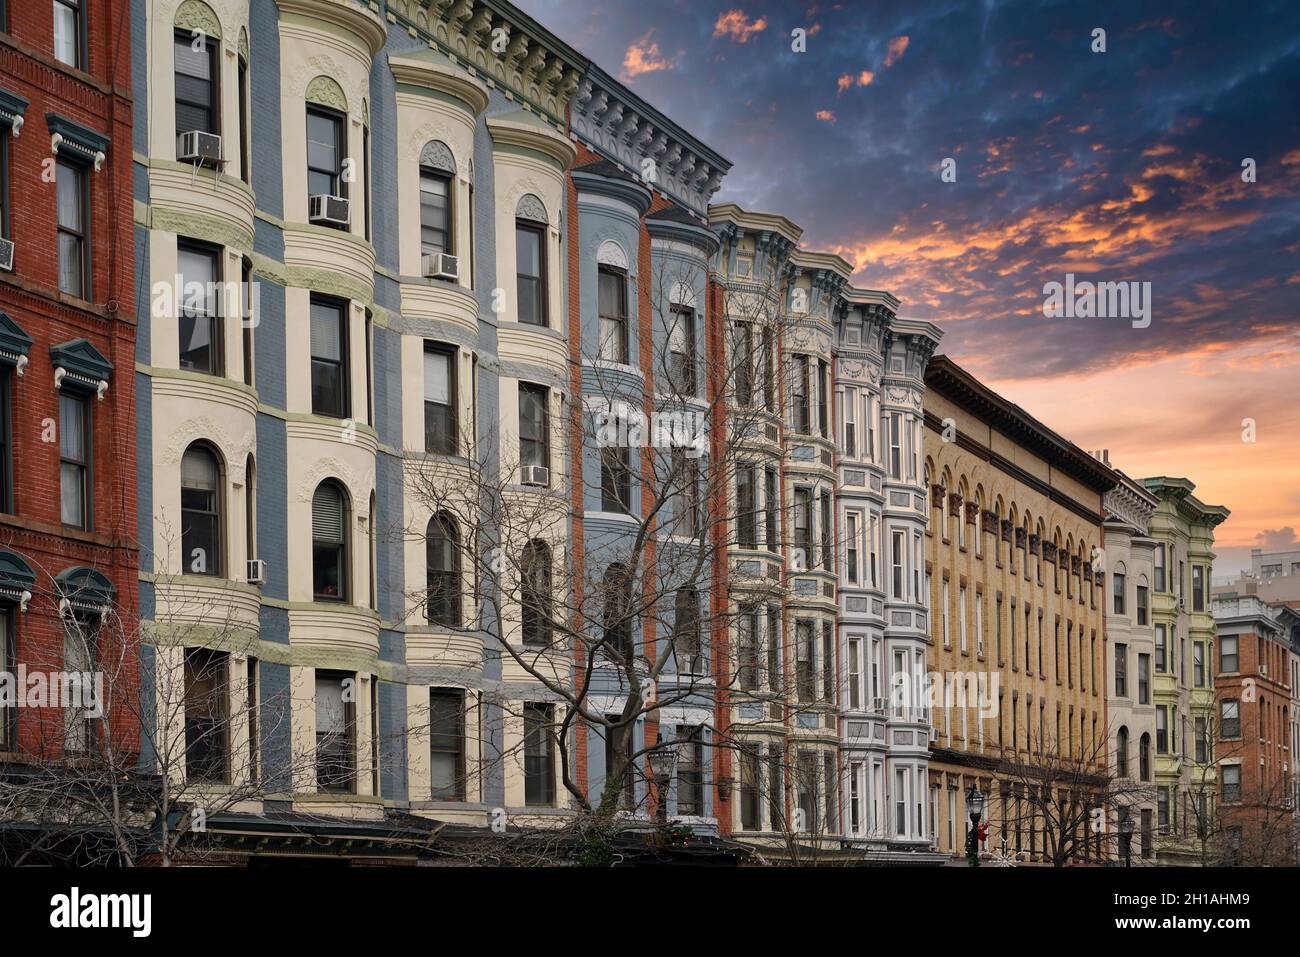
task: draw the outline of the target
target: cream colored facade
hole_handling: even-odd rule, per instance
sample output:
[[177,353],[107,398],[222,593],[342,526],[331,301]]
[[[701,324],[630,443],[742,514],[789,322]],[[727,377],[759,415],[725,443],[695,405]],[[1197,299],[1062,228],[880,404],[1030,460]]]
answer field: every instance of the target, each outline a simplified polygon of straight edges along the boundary
[[1092,555],[1102,544],[1103,495],[1117,480],[1115,474],[940,357],[930,361],[925,391],[925,465],[930,494],[930,525],[926,534],[927,582],[932,609],[928,666],[935,680],[966,681],[977,696],[976,706],[936,700],[929,772],[929,811],[934,821],[935,847],[954,857],[965,856],[968,814],[966,794],[973,784],[987,797],[988,851],[1006,851],[1024,861],[1045,860],[1043,828],[1017,796],[1027,779],[1016,775],[1016,765],[1077,766],[1102,775],[1107,769],[1106,677],[1102,592],[1092,570]]

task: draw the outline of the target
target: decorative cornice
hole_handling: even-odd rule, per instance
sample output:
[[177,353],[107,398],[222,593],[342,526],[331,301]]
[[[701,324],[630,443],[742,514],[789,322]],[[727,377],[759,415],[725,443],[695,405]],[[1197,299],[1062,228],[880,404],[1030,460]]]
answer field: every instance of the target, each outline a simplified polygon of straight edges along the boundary
[[396,82],[407,84],[445,94],[464,103],[475,117],[485,109],[489,100],[489,91],[484,84],[464,71],[453,66],[443,55],[431,49],[410,54],[388,54],[388,64]]
[[561,170],[567,169],[576,157],[576,149],[566,137],[552,131],[525,112],[521,111],[517,113],[489,117],[486,122],[494,143],[509,145],[538,152],[553,160]]
[[58,114],[51,112],[46,114],[47,126],[51,134],[51,152],[55,154],[69,154],[80,161],[93,164],[96,171],[101,168],[111,141],[109,137]]
[[7,314],[0,311],[0,364],[16,369],[17,375],[22,376],[28,361],[28,355],[33,339]]
[[571,104],[570,127],[573,135],[592,149],[643,178],[647,185],[669,196],[706,222],[709,217],[709,203],[732,164],[594,64],[589,64]]
[[25,121],[24,114],[29,102],[22,97],[4,90],[0,88],[0,122],[8,125],[14,138],[18,138]]
[[321,20],[343,28],[361,40],[372,57],[382,49],[386,41],[386,30],[381,18],[364,4],[348,0],[275,0],[282,12]]

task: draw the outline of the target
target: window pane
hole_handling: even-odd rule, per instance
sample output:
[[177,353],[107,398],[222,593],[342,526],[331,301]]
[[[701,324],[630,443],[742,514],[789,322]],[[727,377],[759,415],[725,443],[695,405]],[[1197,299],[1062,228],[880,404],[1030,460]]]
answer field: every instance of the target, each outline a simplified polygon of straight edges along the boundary
[[422,254],[433,254],[447,251],[449,223],[448,178],[422,169],[420,179],[420,213]]
[[57,206],[58,226],[80,232],[83,224],[82,217],[82,171],[66,163],[58,163],[57,168]]
[[54,53],[56,58],[62,62],[74,66],[80,66],[80,43],[78,35],[78,13],[74,8],[66,5],[59,0],[55,0],[53,9],[54,19]]
[[425,400],[441,404],[448,404],[450,400],[450,368],[451,356],[445,353],[426,351],[424,355]]
[[83,495],[82,468],[66,462],[61,465],[61,520],[64,524],[83,526],[85,522]]

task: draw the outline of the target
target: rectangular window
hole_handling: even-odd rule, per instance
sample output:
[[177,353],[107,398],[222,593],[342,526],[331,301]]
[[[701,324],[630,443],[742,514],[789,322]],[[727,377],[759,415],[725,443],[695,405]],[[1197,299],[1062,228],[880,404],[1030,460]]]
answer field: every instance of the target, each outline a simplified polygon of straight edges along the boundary
[[181,282],[179,320],[179,368],[215,375],[223,375],[222,329],[218,306],[220,299],[216,294],[220,273],[219,250],[190,243],[178,243],[178,269]]
[[241,264],[242,303],[241,332],[243,380],[246,385],[253,386],[255,382],[255,353],[254,330],[257,319],[254,315],[254,307],[253,278],[251,262],[245,258]]
[[1204,566],[1198,565],[1192,565],[1192,589],[1193,611],[1200,612],[1205,611],[1205,581]]
[[757,546],[757,512],[755,494],[756,470],[751,466],[741,466],[736,472],[736,507],[737,547],[754,550]]
[[429,718],[430,736],[431,796],[433,800],[465,801],[465,692],[460,689],[434,688],[430,690]]
[[85,0],[53,0],[53,38],[55,58],[61,62],[78,69],[85,69],[84,4]]
[[456,349],[426,342],[424,352],[424,417],[425,447],[427,452],[450,455],[457,454],[459,447],[457,398]]
[[89,210],[90,206],[89,181],[86,167],[60,160],[56,165],[58,260],[59,287],[61,292],[88,301],[92,295],[91,287]]
[[227,777],[228,723],[226,717],[227,671],[228,659],[225,653],[192,648],[186,652],[184,666],[184,694],[186,750],[186,776],[190,781],[208,783],[226,783]]
[[349,415],[347,363],[347,307],[343,302],[312,296],[310,306],[310,323],[312,413],[319,415],[343,419]]
[[817,372],[816,384],[818,403],[818,422],[820,434],[824,437],[829,437],[828,384],[828,368],[826,362],[819,359],[816,364]]
[[627,276],[623,271],[601,265],[598,272],[598,310],[600,322],[599,335],[599,355],[601,359],[610,362],[625,364],[629,362]]
[[753,331],[751,323],[733,323],[731,330],[731,360],[734,366],[734,391],[736,403],[742,407],[749,407],[753,401],[754,379],[754,354]]
[[1220,636],[1220,657],[1219,674],[1230,673],[1235,673],[1239,671],[1239,636],[1231,635]]
[[846,579],[849,584],[857,585],[859,581],[859,514],[854,512],[846,513]]
[[1194,722],[1195,761],[1199,764],[1207,764],[1209,759],[1209,745],[1207,731],[1207,719],[1202,716],[1197,716]]
[[966,653],[968,649],[967,610],[967,590],[965,586],[959,586],[958,621],[958,626],[959,648],[961,652]]
[[794,355],[792,362],[792,396],[794,420],[793,424],[796,432],[807,435],[810,431],[809,378],[809,358],[804,355]]
[[324,195],[346,197],[346,187],[342,174],[345,155],[344,120],[340,113],[319,107],[309,106],[306,113],[307,127],[307,196]]
[[1205,643],[1198,641],[1193,643],[1193,668],[1194,686],[1199,688],[1204,687],[1206,682],[1205,667]]
[[1148,587],[1139,584],[1136,588],[1136,607],[1137,625],[1144,626],[1148,624],[1149,606],[1149,602]]
[[62,392],[59,398],[60,422],[61,520],[63,524],[83,528],[91,528],[90,489],[91,437],[91,408],[87,398]]
[[549,432],[549,390],[544,386],[520,383],[518,393],[519,415],[520,458],[521,466],[541,466],[550,468]]
[[1146,654],[1138,654],[1138,704],[1145,705],[1150,704],[1150,656]]
[[[0,367],[0,512],[11,513],[15,512],[13,490],[13,438],[12,433],[13,411],[12,378],[9,368]],[[3,658],[3,649],[7,632],[0,630],[0,658]],[[4,720],[2,711],[0,711],[0,737],[2,737]],[[0,674],[6,673],[4,665],[0,661]]]
[[555,802],[554,744],[551,731],[553,723],[553,706],[529,703],[524,705],[524,756],[525,802],[526,806],[553,806]]
[[805,570],[811,567],[813,562],[812,501],[812,493],[807,487],[794,489],[795,555],[796,566]]
[[1114,612],[1117,616],[1126,614],[1125,594],[1125,583],[1126,575],[1116,572],[1112,574],[1113,588],[1113,602]]
[[841,400],[843,427],[843,455],[847,458],[853,459],[857,458],[856,440],[857,436],[857,391],[853,389],[845,389],[841,395]]
[[694,396],[696,392],[696,334],[694,309],[674,304],[671,308],[671,318],[668,339],[669,352],[668,377],[673,394],[679,396]]
[[631,486],[631,471],[628,459],[628,449],[620,446],[605,446],[600,449],[602,510],[609,512],[629,513],[631,508],[630,496]]
[[832,514],[832,499],[831,494],[828,489],[820,495],[820,514],[821,560],[821,567],[828,571],[834,572],[834,532]]
[[858,711],[862,708],[861,639],[849,639],[848,644],[848,685],[849,699],[848,706],[850,711]]
[[[193,131],[214,134],[220,134],[218,93],[219,45],[215,39],[208,37],[199,38],[188,30],[176,30],[174,38],[175,130],[176,136]],[[194,49],[197,40],[199,49]]]
[[[422,166],[420,170],[420,203],[421,255],[433,255],[453,252],[452,237],[452,178],[448,173]],[[523,315],[523,289],[520,293],[520,315]]]
[[1155,669],[1157,673],[1165,673],[1167,669],[1167,626],[1163,624],[1155,624]]
[[705,523],[701,483],[702,475],[700,460],[687,455],[683,448],[675,448],[670,452],[672,475],[669,486],[670,494],[677,494],[681,497],[674,505],[674,518],[679,527],[679,533],[685,533],[698,538],[703,532]]
[[755,691],[758,686],[758,666],[759,656],[757,644],[758,638],[758,614],[756,609],[747,607],[739,609],[737,621],[738,684],[742,691]]
[[1225,699],[1220,702],[1220,737],[1224,739],[1233,739],[1241,737],[1240,712],[1240,702],[1235,699]]
[[1168,754],[1169,746],[1168,717],[1168,705],[1156,705],[1156,748],[1158,754]]
[[766,633],[767,673],[767,686],[769,690],[775,691],[780,689],[781,663],[780,622],[780,607],[770,605],[767,609]]
[[[889,477],[893,479],[901,479],[902,459],[902,417],[900,413],[890,413],[888,417],[889,433]],[[958,522],[961,523],[961,516],[958,516]]]
[[800,619],[797,623],[796,660],[796,692],[798,701],[802,703],[812,702],[814,695],[814,629],[813,622]]
[[835,647],[833,626],[828,622],[824,622],[822,629],[822,665],[823,681],[822,696],[828,703],[835,703]]
[[675,734],[677,743],[677,815],[682,816],[698,816],[704,813],[704,780],[703,729],[700,725],[677,725]]
[[345,682],[355,681],[355,676],[317,670],[315,679],[316,707],[317,786],[322,791],[352,792],[355,787],[355,708],[350,687],[345,687]]
[[1166,547],[1164,543],[1160,543],[1155,546],[1154,562],[1155,592],[1162,593],[1166,591]]
[[1120,643],[1115,644],[1114,659],[1115,691],[1116,697],[1127,697],[1127,645]]
[[546,258],[546,229],[544,225],[518,220],[516,224],[516,273],[518,302],[518,320],[522,323],[544,326],[548,325],[547,267]]
[[904,598],[904,532],[896,530],[892,530],[891,536],[892,597],[900,600]]
[[745,745],[738,748],[741,830],[748,831],[756,831],[761,829],[760,813],[759,756],[753,745]]
[[765,529],[767,549],[772,552],[779,552],[780,548],[778,517],[780,501],[777,483],[777,474],[774,468],[768,467],[765,471],[764,506],[765,510]]
[[1222,770],[1222,803],[1235,803],[1241,801],[1241,765],[1223,765]]
[[769,745],[767,756],[769,829],[776,831],[786,831],[785,810],[784,757],[783,749],[776,745]]

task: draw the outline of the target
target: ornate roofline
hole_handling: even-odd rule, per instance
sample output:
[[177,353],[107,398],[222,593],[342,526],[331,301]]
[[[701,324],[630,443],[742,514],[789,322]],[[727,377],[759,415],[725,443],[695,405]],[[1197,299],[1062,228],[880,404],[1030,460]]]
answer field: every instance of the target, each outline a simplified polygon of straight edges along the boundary
[[595,64],[590,62],[570,103],[570,135],[610,160],[627,168],[632,174],[688,209],[705,221],[709,219],[709,202],[733,164],[642,99]]

